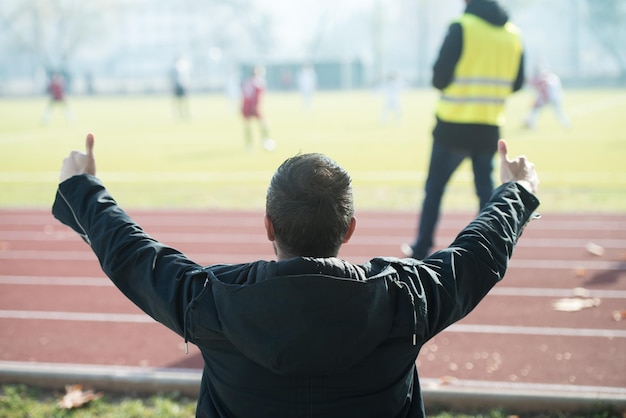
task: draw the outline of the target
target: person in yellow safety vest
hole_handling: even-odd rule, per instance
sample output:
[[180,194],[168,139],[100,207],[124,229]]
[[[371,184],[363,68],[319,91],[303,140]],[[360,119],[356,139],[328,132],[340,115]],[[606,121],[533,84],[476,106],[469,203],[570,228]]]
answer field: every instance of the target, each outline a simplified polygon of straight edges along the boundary
[[464,0],[467,5],[462,16],[451,23],[434,65],[432,85],[442,91],[436,107],[436,116],[429,170],[425,186],[425,194],[418,222],[417,236],[413,244],[403,244],[401,250],[405,255],[419,259],[425,258],[433,250],[435,229],[439,219],[441,202],[447,184],[452,174],[467,157],[472,161],[475,190],[479,200],[479,210],[487,203],[494,188],[492,179],[493,161],[500,135],[500,128],[504,123],[505,101],[511,93],[520,90],[524,82],[524,53],[520,30],[509,19],[507,12],[494,0]]

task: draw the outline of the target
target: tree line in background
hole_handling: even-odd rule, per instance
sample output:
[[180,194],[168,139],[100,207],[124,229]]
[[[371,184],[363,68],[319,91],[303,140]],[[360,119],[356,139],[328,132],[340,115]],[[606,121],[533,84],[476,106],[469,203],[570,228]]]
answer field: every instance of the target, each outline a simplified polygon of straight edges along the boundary
[[[281,46],[290,40],[278,30],[284,23],[274,9],[266,8],[262,0],[184,0],[173,2],[166,0],[3,0],[0,4],[0,55],[5,65],[0,71],[0,79],[10,80],[16,73],[25,74],[41,68],[47,75],[60,71],[71,73],[84,66],[85,57],[95,59],[105,55],[118,56],[104,40],[118,37],[117,45],[124,45],[126,33],[133,25],[129,20],[133,15],[154,13],[155,20],[164,14],[206,16],[186,36],[152,45],[147,43],[144,48],[171,55],[180,50],[200,51],[210,67],[212,59],[232,63],[251,62],[272,62],[286,59]],[[392,69],[408,73],[417,84],[427,84],[431,62],[445,30],[445,24],[433,27],[432,18],[444,8],[439,0],[373,0],[364,3],[349,17],[337,17],[339,5],[335,2],[321,0],[314,3],[301,3],[301,16],[306,16],[308,24],[298,35],[301,43],[296,59],[312,61],[342,56],[359,57],[370,69],[370,79],[380,80]],[[626,2],[622,0],[567,0],[558,19],[575,38],[583,29],[593,37],[594,44],[601,48],[617,70],[615,80],[626,81],[626,24]],[[500,0],[516,21],[516,16],[534,7],[540,10],[550,2],[543,0]],[[570,47],[572,54],[580,54],[583,47],[579,41],[571,40]],[[141,72],[143,67],[133,63],[126,72]],[[172,57],[163,57],[164,62]]]

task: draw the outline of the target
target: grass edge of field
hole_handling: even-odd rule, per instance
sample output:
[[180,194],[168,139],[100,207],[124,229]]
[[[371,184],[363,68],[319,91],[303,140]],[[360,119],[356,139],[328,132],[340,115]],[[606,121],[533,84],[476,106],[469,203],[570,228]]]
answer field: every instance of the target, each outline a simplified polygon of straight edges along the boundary
[[[177,392],[165,393],[133,393],[129,394],[113,393],[104,393],[102,397],[79,408],[67,410],[58,407],[58,403],[63,395],[63,391],[20,384],[1,384],[0,389],[0,415],[14,418],[75,417],[87,418],[96,417],[108,417],[143,418],[168,416],[168,418],[187,417],[195,413],[196,399]],[[520,418],[623,418],[625,411],[619,411],[611,405],[599,405],[586,409],[568,411],[560,410],[540,410],[529,412],[516,412],[509,408],[470,408],[466,411],[455,409],[448,409],[440,405],[427,405],[426,409],[430,418]]]

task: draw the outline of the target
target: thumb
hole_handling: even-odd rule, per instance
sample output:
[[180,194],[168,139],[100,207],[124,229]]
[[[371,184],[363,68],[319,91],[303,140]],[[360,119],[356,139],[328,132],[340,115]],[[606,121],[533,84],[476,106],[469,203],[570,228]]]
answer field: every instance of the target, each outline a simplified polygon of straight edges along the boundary
[[498,152],[500,156],[500,158],[503,163],[508,162],[509,162],[508,157],[508,148],[505,140],[501,139],[498,142]]
[[93,134],[89,133],[86,138],[85,144],[86,150],[86,163],[85,172],[95,176],[96,174],[96,166],[94,154],[93,150],[94,148],[95,139]]
[[91,133],[89,133],[86,138],[86,154],[89,159],[93,159],[94,157],[93,153],[94,143],[94,135]]

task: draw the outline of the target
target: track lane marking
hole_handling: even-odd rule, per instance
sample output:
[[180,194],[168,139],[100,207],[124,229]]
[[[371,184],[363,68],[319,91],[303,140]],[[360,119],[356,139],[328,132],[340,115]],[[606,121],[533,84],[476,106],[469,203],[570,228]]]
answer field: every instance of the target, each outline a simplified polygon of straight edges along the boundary
[[[181,215],[159,214],[157,209],[151,212],[135,212],[128,210],[129,215],[141,225],[151,230],[163,226],[196,226],[200,224],[205,227],[232,227],[243,228],[248,227],[263,230],[263,212],[241,212],[235,211],[214,213],[209,210],[188,213],[183,210]],[[541,230],[576,231],[626,231],[626,217],[618,213],[598,214],[590,214],[586,216],[577,216],[573,219],[563,219],[571,214],[551,213],[546,213],[541,220],[535,221],[541,224]],[[365,211],[356,215],[359,222],[359,230],[368,229],[405,230],[410,229],[412,233],[417,225],[417,211],[415,214],[404,211],[389,211],[382,215],[378,212],[372,213]],[[61,227],[51,214],[20,214],[3,214],[0,209],[0,226],[29,225],[40,225],[47,226],[53,223]],[[475,216],[471,213],[453,213],[444,216],[440,222],[441,228],[459,230],[466,226]],[[64,228],[65,232],[71,230]]]
[[[591,338],[626,338],[626,330],[548,327],[486,325],[464,324],[453,324],[442,332],[493,334],[504,335],[517,335],[586,337]],[[0,319],[16,319],[39,320],[96,322],[117,323],[158,323],[146,314],[94,313],[86,312],[41,311],[0,310]]]
[[[546,270],[570,270],[580,268],[591,270],[616,271],[626,271],[626,261],[594,260],[556,260],[517,258],[513,257],[509,265],[509,269],[522,270]],[[56,261],[97,261],[95,255],[89,250],[79,251],[17,250],[5,250],[0,252],[0,260],[10,260],[14,261],[23,260]],[[208,251],[204,253],[196,253],[184,252],[186,257],[202,265],[209,265],[217,263],[240,263],[254,260],[275,259],[268,247],[267,252],[259,253],[236,253],[221,254]],[[350,254],[342,257],[356,263],[371,259],[370,255]]]
[[471,333],[509,335],[557,336],[560,337],[593,337],[616,338],[626,338],[626,330],[595,329],[552,327],[519,326],[499,325],[461,324],[457,324],[450,325],[444,332]]
[[104,287],[114,287],[113,283],[108,278],[98,277],[76,277],[54,276],[27,276],[5,275],[0,275],[0,285],[23,285],[46,286],[71,286]]
[[[195,232],[184,233],[178,232],[166,232],[152,231],[150,236],[157,237],[160,242],[191,243],[233,243],[237,244],[244,243],[268,243],[265,233],[259,229],[259,233],[229,233]],[[592,242],[605,248],[612,248],[621,249],[626,248],[626,239],[601,238],[597,239],[587,238],[543,238],[525,237],[517,244],[516,248],[535,248],[539,247],[548,248],[562,247],[569,248],[584,248],[588,243]],[[0,241],[50,242],[55,244],[61,242],[84,242],[72,231],[56,231],[49,233],[37,231],[0,231]],[[391,235],[382,236],[372,235],[366,233],[353,237],[348,245],[354,244],[371,246],[396,245],[406,237]],[[438,241],[445,242],[453,242],[454,236],[437,236]]]
[[0,310],[0,318],[5,319],[51,320],[58,321],[74,321],[95,322],[118,323],[150,323],[159,324],[147,314],[131,314],[109,313],[76,312],[54,311],[32,311],[10,310]]
[[[22,285],[45,286],[79,286],[90,287],[114,287],[114,285],[108,278],[95,276],[87,277],[45,276],[29,276],[7,275],[0,275],[0,285]],[[494,296],[533,297],[570,297],[580,295],[573,288],[534,288],[510,287],[498,285],[489,292],[489,295]],[[605,290],[585,289],[585,297],[596,297],[604,299],[626,299],[626,290]]]

